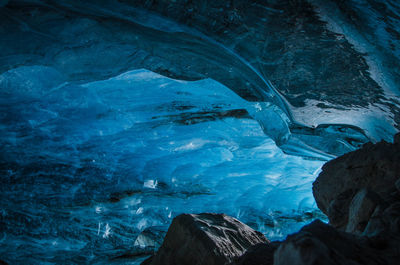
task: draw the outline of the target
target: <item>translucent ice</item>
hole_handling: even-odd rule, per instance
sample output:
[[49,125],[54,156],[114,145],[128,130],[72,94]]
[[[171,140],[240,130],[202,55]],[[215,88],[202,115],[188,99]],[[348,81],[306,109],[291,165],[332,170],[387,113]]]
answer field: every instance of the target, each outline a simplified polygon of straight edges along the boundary
[[[383,93],[381,81],[387,81],[398,72],[396,56],[386,64],[370,48],[356,54],[345,40],[349,35],[332,34],[306,7],[293,13],[292,1],[278,1],[273,5],[259,1],[251,5],[244,1],[233,9],[229,1],[138,1],[90,0],[85,1],[0,0],[0,177],[0,258],[12,264],[61,263],[111,263],[138,262],[157,247],[173,217],[182,212],[222,212],[236,217],[264,233],[272,240],[282,238],[316,217],[324,218],[316,209],[310,187],[324,161],[355,149],[368,141],[389,140],[399,127],[398,91],[390,95]],[[389,35],[396,31],[397,20],[384,20],[371,30],[362,30],[375,44],[374,34],[388,54],[398,55],[398,43]],[[358,8],[362,27],[386,12],[384,8],[372,13]],[[345,26],[342,18],[336,18],[337,9],[328,6],[338,23]],[[183,80],[202,80],[193,82],[169,79],[152,72]],[[384,35],[378,34],[386,23],[390,29]],[[330,1],[312,1],[322,8]],[[394,68],[383,76],[378,70]],[[358,6],[357,0],[342,4]],[[396,88],[394,81],[386,86]]]
[[[323,162],[284,154],[264,132],[258,121],[252,117],[259,118],[260,103],[247,102],[226,87],[210,79],[193,82],[172,80],[146,70],[129,71],[111,79],[77,85],[64,82],[53,68],[34,66],[14,69],[0,76],[0,90],[2,94],[0,135],[3,184],[1,188],[2,228],[2,256],[6,253],[15,262],[44,260],[48,262],[67,260],[74,262],[99,262],[125,255],[143,253],[149,247],[156,246],[174,216],[184,212],[222,212],[236,217],[265,233],[271,239],[276,239],[294,231],[318,214],[311,192],[311,184]],[[274,117],[274,110],[263,106],[264,116]],[[42,80],[41,75],[52,76],[51,80]],[[32,71],[36,78],[30,78]]]

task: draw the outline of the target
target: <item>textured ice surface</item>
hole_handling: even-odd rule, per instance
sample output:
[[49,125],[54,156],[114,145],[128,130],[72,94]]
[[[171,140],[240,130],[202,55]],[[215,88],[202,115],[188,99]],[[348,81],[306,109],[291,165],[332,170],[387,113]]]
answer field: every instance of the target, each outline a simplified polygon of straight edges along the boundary
[[322,162],[284,154],[263,131],[258,122],[248,114],[259,112],[259,103],[247,102],[226,87],[210,79],[193,82],[172,80],[146,70],[131,71],[107,80],[76,85],[64,82],[61,74],[49,67],[33,66],[14,69],[0,75],[1,111],[0,143],[1,149],[1,246],[0,255],[9,261],[35,263],[39,260],[49,262],[110,262],[117,257],[143,253],[142,246],[153,242],[141,231],[165,231],[173,217],[184,212],[222,212],[236,217],[265,233],[271,239],[277,239],[294,231],[318,214],[311,192],[311,182],[315,179]]
[[30,0],[13,0],[0,10],[0,32],[4,38],[0,38],[0,71],[4,72],[22,65],[46,65],[60,71],[68,81],[86,82],[110,78],[129,70],[145,68],[163,75],[182,80],[196,80],[210,78],[223,84],[246,100],[258,102],[260,111],[254,114],[266,134],[270,137],[287,153],[328,159],[355,149],[368,141],[391,140],[400,117],[397,101],[385,99],[381,88],[371,78],[363,58],[343,37],[328,31],[312,10],[312,6],[301,1],[286,0],[264,3],[237,0],[235,4],[222,0],[194,2],[161,0],[157,1],[136,1],[92,0],[84,1],[68,0],[52,1]]
[[[1,179],[0,258],[13,264],[60,263],[136,263],[158,245],[172,218],[182,212],[225,212],[264,232],[271,239],[281,238],[318,216],[311,193],[311,184],[324,160],[355,149],[369,140],[390,139],[399,127],[398,74],[398,5],[394,0],[383,6],[376,0],[363,7],[356,1],[344,1],[330,9],[332,1],[307,1],[320,6],[318,16],[313,6],[301,0],[257,1],[238,0],[186,1],[136,1],[90,0],[86,1],[0,0],[0,173]],[[322,20],[332,20],[343,26],[342,30],[330,29]],[[364,34],[370,45],[361,50],[359,36]],[[205,80],[195,82],[177,81],[160,76],[142,68],[181,80]],[[351,17],[353,9],[359,17]]]

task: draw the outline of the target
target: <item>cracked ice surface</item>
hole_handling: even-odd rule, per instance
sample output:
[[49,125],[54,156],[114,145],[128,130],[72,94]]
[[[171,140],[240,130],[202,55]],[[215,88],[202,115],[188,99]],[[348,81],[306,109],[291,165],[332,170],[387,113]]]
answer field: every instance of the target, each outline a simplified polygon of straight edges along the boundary
[[173,80],[146,70],[131,71],[107,80],[81,84],[67,83],[61,74],[51,67],[32,66],[16,68],[0,75],[0,119],[1,173],[3,177],[1,188],[1,256],[14,263],[58,262],[85,263],[119,263],[116,257],[145,255],[142,246],[148,243],[140,232],[151,229],[163,234],[174,216],[184,212],[222,212],[236,217],[264,233],[271,239],[279,239],[295,231],[318,214],[311,192],[311,185],[323,162],[284,154],[263,131],[259,123],[253,117],[261,110],[259,103],[246,101],[218,82],[208,79],[193,82]]

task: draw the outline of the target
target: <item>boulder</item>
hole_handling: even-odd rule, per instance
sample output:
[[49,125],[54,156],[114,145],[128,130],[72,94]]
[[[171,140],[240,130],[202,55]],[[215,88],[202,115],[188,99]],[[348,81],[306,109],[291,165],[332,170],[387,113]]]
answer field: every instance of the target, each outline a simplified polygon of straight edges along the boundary
[[[400,171],[400,144],[395,139],[395,144],[388,143],[383,141],[376,144],[366,144],[360,149],[344,155],[328,162],[323,166],[322,171],[316,180],[313,184],[313,193],[318,206],[328,217],[332,225],[337,228],[344,230],[348,229],[352,230],[355,228],[348,224],[349,220],[350,206],[355,195],[363,189],[367,189],[377,194],[384,202],[391,203],[393,198],[391,197],[396,188],[395,184],[399,177]],[[357,202],[360,203],[359,198],[353,202],[353,208]],[[355,214],[354,207],[351,214]],[[367,215],[370,215],[370,208]]]
[[232,217],[221,214],[202,213],[204,214],[183,214],[176,217],[169,228],[162,245],[156,254],[141,264],[162,265],[221,265],[233,262],[235,258],[240,256],[251,246],[260,243],[267,243],[268,241],[262,233],[256,231]]

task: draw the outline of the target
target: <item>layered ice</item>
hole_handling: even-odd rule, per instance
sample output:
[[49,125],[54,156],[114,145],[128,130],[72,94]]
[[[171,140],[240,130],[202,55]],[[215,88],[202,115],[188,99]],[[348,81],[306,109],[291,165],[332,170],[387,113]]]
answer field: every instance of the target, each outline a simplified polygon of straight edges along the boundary
[[[0,32],[7,37],[1,39],[0,70],[4,72],[22,65],[45,65],[53,68],[65,75],[65,81],[87,82],[109,78],[130,70],[143,68],[181,80],[196,80],[210,78],[222,83],[244,99],[258,103],[261,110],[252,116],[259,121],[265,133],[275,141],[286,153],[312,157],[325,160],[358,148],[367,141],[389,140],[396,131],[397,118],[397,104],[390,102],[382,103],[382,91],[369,77],[362,59],[348,47],[326,32],[317,18],[306,24],[297,25],[308,29],[304,34],[293,36],[290,27],[295,27],[290,21],[296,14],[290,15],[291,9],[271,15],[270,9],[259,9],[261,4],[241,5],[242,11],[246,16],[239,19],[226,5],[231,5],[224,1],[197,3],[192,7],[198,9],[198,16],[185,15],[190,9],[185,1],[151,3],[152,8],[161,8],[174,13],[184,9],[175,20],[145,9],[149,5],[136,1],[85,1],[65,0],[61,1],[13,0],[1,9]],[[228,21],[215,20],[215,27],[222,27],[219,31],[209,28],[214,22],[205,19],[223,16],[226,12]],[[311,44],[310,50],[301,48],[307,40]],[[276,3],[278,10],[286,5]],[[206,9],[215,5],[222,8]],[[302,5],[301,10],[310,11]],[[271,37],[269,31],[275,33]]]
[[116,258],[144,254],[143,246],[152,246],[153,241],[144,236],[154,230],[162,236],[174,216],[184,212],[222,212],[236,217],[263,232],[271,239],[279,239],[318,215],[311,191],[311,185],[323,162],[284,154],[264,132],[259,122],[252,117],[260,110],[260,103],[246,101],[221,84],[210,79],[192,82],[170,79],[146,70],[130,71],[107,80],[78,84],[66,83],[61,74],[49,67],[32,66],[13,69],[0,76],[1,110],[1,168],[2,172],[1,199],[2,246],[0,256],[11,262],[72,262],[107,263]]

